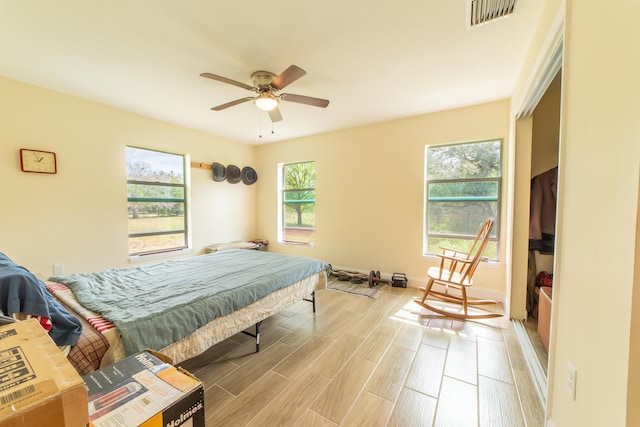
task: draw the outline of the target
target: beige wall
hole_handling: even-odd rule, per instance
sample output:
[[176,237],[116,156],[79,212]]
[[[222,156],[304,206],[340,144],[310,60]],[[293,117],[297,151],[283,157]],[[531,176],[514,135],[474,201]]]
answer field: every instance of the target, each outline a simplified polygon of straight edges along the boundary
[[[405,273],[410,278],[410,286],[423,286],[426,269],[434,260],[422,257],[424,184],[424,155],[425,145],[499,138],[507,139],[509,101],[499,101],[491,103],[378,124],[285,142],[260,146],[258,150],[259,168],[261,183],[258,193],[258,234],[270,240],[269,250],[285,253],[317,257],[338,267],[368,271],[372,269],[388,274],[395,272]],[[317,243],[315,248],[277,244],[277,175],[278,163],[315,160],[317,172],[317,216],[316,221]],[[477,273],[476,290],[484,288],[501,296],[505,293],[504,262],[493,264],[483,264]],[[507,156],[505,141],[504,157]],[[504,236],[504,226],[500,234]]]
[[[631,336],[631,323],[638,323],[638,299],[631,299],[634,292],[634,260],[637,247],[638,184],[640,160],[640,128],[637,124],[637,95],[640,89],[636,76],[640,66],[640,57],[634,54],[632,40],[638,40],[640,32],[634,20],[640,13],[640,3],[620,0],[603,3],[568,0],[566,4],[561,117],[557,236],[549,377],[548,414],[555,426],[591,425],[624,426],[638,425],[638,418],[627,418],[627,414],[637,414],[637,392],[631,388],[638,383],[638,370],[630,370],[630,348],[637,349],[639,337]],[[534,70],[534,62],[554,16],[565,7],[564,2],[548,0],[514,99],[521,99],[526,80]],[[566,390],[567,365],[570,361],[577,369],[577,392],[574,401]]]
[[[640,214],[640,198],[639,196],[636,217],[636,241],[633,283],[632,311],[631,316],[630,341],[630,348],[628,365],[629,373],[627,402],[640,402],[640,363],[637,362],[640,360]],[[634,404],[627,404],[627,420],[640,420],[640,405]],[[628,425],[632,425],[629,421]]]
[[561,80],[561,71],[556,76],[536,107],[533,113],[533,125],[531,161],[531,175],[532,177],[545,172],[554,167],[558,166],[559,130],[560,122]]
[[[560,285],[557,300],[560,307],[554,320],[557,324],[555,341],[557,350],[553,361],[557,374],[553,380],[554,392],[550,415],[558,425],[624,425],[626,409],[627,403],[635,406],[638,402],[627,402],[628,365],[636,226],[640,145],[640,128],[637,124],[637,95],[640,91],[636,73],[640,70],[640,56],[629,53],[625,46],[634,49],[628,42],[640,38],[640,31],[634,19],[640,15],[640,3],[619,0],[605,3],[569,1],[566,19],[563,89],[560,180],[561,184],[561,201],[558,225],[560,246],[557,255],[556,278]],[[567,361],[572,362],[578,370],[577,400],[573,402],[564,390]],[[607,322],[593,322],[593,313],[604,310]],[[599,237],[596,242],[586,230],[594,230]],[[590,326],[582,333],[577,332],[586,325]]]
[[[241,167],[255,164],[255,147],[219,139],[207,134],[154,120],[113,108],[6,79],[0,79],[0,118],[0,181],[2,185],[2,198],[0,212],[0,251],[42,277],[50,277],[55,262],[64,264],[66,273],[103,269],[128,265],[125,148],[126,144],[190,154],[193,161],[232,163]],[[252,186],[214,182],[209,171],[194,168],[191,173],[193,249],[195,254],[201,252],[206,245],[230,240],[253,238],[255,234],[255,197],[257,184]],[[55,176],[20,172],[19,148],[31,148],[57,152],[58,172]]]

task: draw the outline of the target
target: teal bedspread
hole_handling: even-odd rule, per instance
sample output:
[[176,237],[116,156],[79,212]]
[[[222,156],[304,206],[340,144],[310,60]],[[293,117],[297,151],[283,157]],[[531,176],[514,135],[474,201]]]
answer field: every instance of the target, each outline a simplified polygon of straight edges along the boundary
[[316,259],[249,250],[229,250],[184,259],[105,271],[58,276],[53,276],[48,280],[68,285],[82,306],[102,315],[114,323],[121,334],[125,350],[128,355],[147,348],[160,349],[185,337],[215,318],[228,314],[253,303],[278,289],[283,288],[314,274],[328,269],[329,265]]

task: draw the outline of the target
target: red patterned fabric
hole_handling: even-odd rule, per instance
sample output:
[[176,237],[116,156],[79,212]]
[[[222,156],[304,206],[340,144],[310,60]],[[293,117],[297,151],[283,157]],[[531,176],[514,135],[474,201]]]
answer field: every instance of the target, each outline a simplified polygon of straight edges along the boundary
[[[112,323],[100,316],[96,316],[86,319],[81,315],[76,315],[82,324],[82,333],[77,343],[71,350],[67,358],[76,369],[80,375],[84,375],[94,371],[100,368],[100,364],[102,359],[109,348],[109,343],[103,332],[115,328]],[[58,283],[46,282],[45,287],[66,308],[69,313],[83,313],[81,307],[71,307],[64,302],[60,297],[62,294],[71,292],[67,286]]]
[[71,290],[65,285],[54,282],[46,282],[45,287],[51,293],[62,303],[68,308],[70,307],[75,313],[79,314],[81,318],[85,319],[97,330],[101,333],[104,333],[109,330],[115,329],[115,325],[110,321],[101,316],[86,309],[79,304],[73,295]]
[[46,317],[42,316],[34,316],[39,322],[45,331],[50,331],[52,327],[52,323],[50,319]]
[[100,333],[92,328],[90,324],[85,319],[78,317],[83,325],[82,333],[78,340],[77,344],[70,351],[67,358],[76,369],[80,375],[84,375],[99,369],[101,361],[109,346],[107,339]]

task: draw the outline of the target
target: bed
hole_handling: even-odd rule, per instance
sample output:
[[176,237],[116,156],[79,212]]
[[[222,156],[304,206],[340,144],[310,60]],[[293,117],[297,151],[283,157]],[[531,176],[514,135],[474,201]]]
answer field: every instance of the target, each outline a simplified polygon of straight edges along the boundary
[[[44,284],[47,291],[64,307],[81,321],[83,332],[68,356],[73,365],[83,374],[108,365],[142,349],[149,348],[161,351],[178,363],[199,355],[212,346],[240,332],[248,333],[256,338],[256,350],[259,350],[259,326],[264,319],[303,299],[311,301],[315,312],[315,290],[325,287],[329,265],[316,259],[240,249],[218,252],[177,260],[112,270],[50,277]],[[245,331],[255,327],[255,333]]]

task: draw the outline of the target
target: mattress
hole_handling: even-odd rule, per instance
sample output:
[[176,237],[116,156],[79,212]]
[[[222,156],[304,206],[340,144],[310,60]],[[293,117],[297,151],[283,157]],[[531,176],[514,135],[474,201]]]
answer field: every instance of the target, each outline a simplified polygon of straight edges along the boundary
[[251,304],[277,290],[288,286],[313,274],[327,270],[328,265],[316,259],[257,251],[239,250],[228,250],[199,256],[131,267],[53,277],[49,280],[67,285],[73,292],[80,304],[112,321],[120,332],[127,356],[148,348],[160,349],[185,337],[215,318],[229,314]]
[[[263,276],[267,276],[272,279],[276,277],[281,282],[268,288],[262,283],[244,284],[240,286],[245,294],[260,295],[254,300],[223,315],[218,315],[187,334],[176,339],[172,339],[167,345],[145,347],[160,351],[173,359],[175,363],[197,356],[215,344],[252,326],[313,293],[316,289],[325,287],[327,279],[325,264],[319,261],[320,270],[310,274],[308,270],[303,269],[303,278],[290,284],[292,267],[283,261],[290,262],[293,257],[285,255],[269,254],[265,259],[282,259],[279,269],[285,272],[265,272],[263,265],[257,264],[252,268]],[[123,358],[129,353],[116,323],[99,313],[84,306],[67,285],[55,282],[52,277],[46,284],[46,289],[73,312],[83,319],[84,329],[91,328],[82,335],[93,335],[97,332],[98,336],[91,339],[85,339],[81,345],[85,350],[75,349],[71,351],[77,359],[89,358],[93,360],[71,360],[77,368],[88,369],[95,369],[97,356],[100,360],[99,367],[103,367]],[[255,255],[239,255],[244,261],[251,260],[250,264],[254,265]],[[240,262],[243,278],[248,264]],[[160,325],[153,334],[165,332]],[[237,251],[256,254],[256,251]],[[99,351],[92,351],[94,344]],[[109,344],[103,349],[105,340]]]

